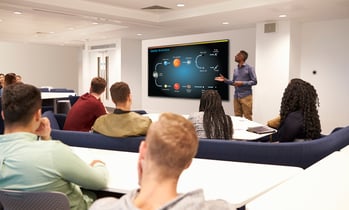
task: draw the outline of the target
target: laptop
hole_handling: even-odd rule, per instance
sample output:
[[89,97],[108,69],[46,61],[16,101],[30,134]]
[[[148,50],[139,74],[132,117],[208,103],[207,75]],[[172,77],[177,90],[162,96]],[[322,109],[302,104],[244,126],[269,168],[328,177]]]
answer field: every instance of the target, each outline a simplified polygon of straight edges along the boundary
[[257,126],[255,127],[249,127],[247,130],[247,131],[259,134],[274,133],[276,132],[276,129],[266,126]]

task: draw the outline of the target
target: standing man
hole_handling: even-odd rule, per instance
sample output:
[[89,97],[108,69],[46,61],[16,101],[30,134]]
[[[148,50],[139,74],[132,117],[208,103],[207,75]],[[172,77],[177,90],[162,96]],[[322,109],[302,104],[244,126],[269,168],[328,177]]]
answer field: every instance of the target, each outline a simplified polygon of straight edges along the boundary
[[90,91],[79,97],[79,98],[71,108],[68,113],[64,125],[64,130],[85,131],[87,132],[90,131],[92,126],[97,118],[103,115],[107,114],[106,108],[101,101],[101,96],[104,92],[106,88],[106,80],[100,77],[96,77],[92,79],[90,87]]
[[235,87],[234,102],[234,110],[235,116],[244,117],[252,121],[252,109],[253,103],[252,90],[252,86],[257,84],[257,79],[255,71],[253,67],[246,63],[245,63],[248,57],[248,53],[242,49],[235,57],[235,60],[238,64],[237,68],[234,69],[233,78],[234,79],[230,80],[221,75],[215,78],[216,81],[224,82],[225,83],[231,85]]

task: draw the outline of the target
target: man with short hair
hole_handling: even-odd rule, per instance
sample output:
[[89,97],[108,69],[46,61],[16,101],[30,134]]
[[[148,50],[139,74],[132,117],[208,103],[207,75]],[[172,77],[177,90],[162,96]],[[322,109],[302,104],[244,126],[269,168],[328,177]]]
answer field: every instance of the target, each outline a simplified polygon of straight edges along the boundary
[[92,126],[97,118],[103,115],[107,114],[106,108],[101,101],[101,96],[106,88],[106,80],[100,77],[96,77],[91,80],[90,91],[79,97],[79,98],[71,108],[68,113],[64,125],[64,130],[85,131],[90,131]]
[[234,102],[234,110],[235,116],[244,117],[252,121],[252,114],[253,114],[252,110],[253,106],[252,87],[257,84],[257,79],[255,71],[253,67],[246,63],[248,57],[248,53],[244,50],[240,50],[240,51],[235,57],[235,61],[239,65],[234,69],[233,78],[234,79],[230,80],[221,75],[215,78],[216,81],[224,82],[225,83],[231,85],[235,87]]
[[110,91],[112,100],[115,104],[115,108],[114,112],[101,116],[97,119],[92,127],[92,131],[108,136],[112,137],[116,137],[139,136],[146,135],[148,128],[151,123],[151,118],[143,116],[135,112],[131,111],[132,100],[131,93],[130,89],[127,83],[123,82],[116,82],[111,86]]
[[58,191],[66,194],[69,200],[71,209],[78,210],[88,209],[94,198],[83,192],[80,188],[98,190],[105,188],[108,180],[108,174],[103,162],[95,160],[89,165],[72,152],[70,148],[59,141],[52,141],[50,136],[51,130],[49,120],[41,117],[41,94],[38,88],[31,85],[18,83],[7,86],[4,89],[2,97],[2,114],[5,124],[5,128],[4,135],[0,135],[0,189],[27,191]]
[[105,198],[98,200],[91,206],[90,210],[137,210],[141,209],[154,210],[181,210],[185,209],[196,210],[204,210],[213,209],[226,210],[235,208],[225,201],[221,200],[216,200],[206,201],[202,190],[198,189],[184,194],[177,193],[177,184],[180,176],[184,170],[188,168],[197,152],[198,146],[198,138],[193,124],[182,116],[171,113],[163,113],[157,122],[153,122],[148,131],[145,141],[141,142],[139,149],[138,169],[138,173],[140,189],[131,191],[119,199],[111,198]]

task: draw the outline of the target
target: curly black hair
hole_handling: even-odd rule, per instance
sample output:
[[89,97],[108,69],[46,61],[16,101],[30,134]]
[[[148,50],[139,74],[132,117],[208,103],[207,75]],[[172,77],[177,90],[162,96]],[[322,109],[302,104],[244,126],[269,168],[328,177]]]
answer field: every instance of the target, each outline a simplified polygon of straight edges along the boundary
[[281,123],[285,120],[286,117],[289,113],[301,110],[303,114],[304,120],[305,135],[306,139],[315,139],[321,137],[321,128],[320,121],[317,108],[319,105],[319,99],[316,91],[313,85],[299,78],[295,78],[290,81],[284,92],[282,99],[280,111]]
[[224,107],[223,109],[221,98],[219,94],[216,90],[205,90],[202,95],[200,102],[199,111],[204,111],[203,122],[204,128],[207,138],[212,139],[210,138],[219,139],[232,139],[233,131],[233,127],[232,120],[230,116],[225,114]]

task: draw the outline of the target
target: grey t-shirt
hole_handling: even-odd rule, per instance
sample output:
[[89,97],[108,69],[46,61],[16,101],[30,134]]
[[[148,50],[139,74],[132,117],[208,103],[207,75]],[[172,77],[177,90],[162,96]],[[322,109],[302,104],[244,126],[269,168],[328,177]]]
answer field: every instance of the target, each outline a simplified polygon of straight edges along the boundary
[[192,122],[195,128],[198,138],[207,138],[206,135],[203,123],[204,112],[194,112],[189,115],[188,120]]
[[[184,194],[180,194],[177,198],[167,203],[157,210],[181,210],[185,209],[196,210],[235,210],[236,208],[231,204],[223,200],[212,200],[206,201],[203,192],[200,188],[199,190],[192,191]],[[135,190],[123,196],[119,199],[113,198],[103,198],[98,200],[91,206],[90,210],[138,210],[138,209],[133,202],[139,190]]]

